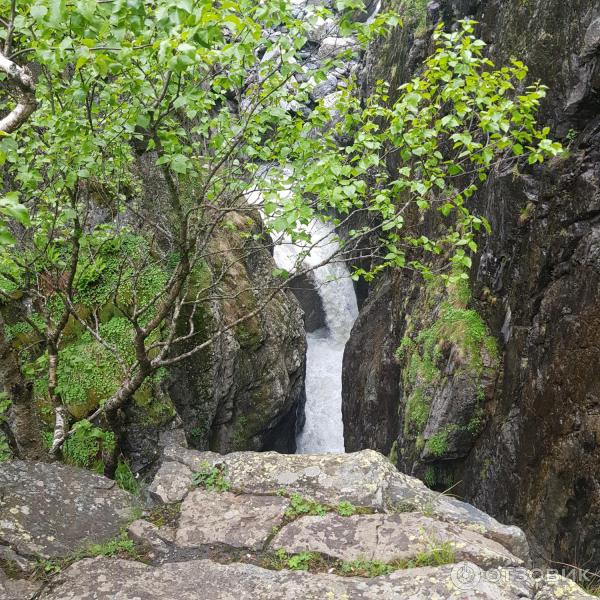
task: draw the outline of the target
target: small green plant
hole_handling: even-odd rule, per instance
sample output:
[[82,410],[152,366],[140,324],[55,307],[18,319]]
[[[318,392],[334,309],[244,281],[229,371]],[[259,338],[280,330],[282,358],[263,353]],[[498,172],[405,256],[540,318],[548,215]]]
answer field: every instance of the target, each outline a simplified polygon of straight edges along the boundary
[[125,555],[131,558],[136,558],[137,554],[134,542],[123,534],[121,537],[101,544],[93,544],[83,551],[85,557],[111,557],[119,555]]
[[12,452],[7,437],[1,428],[8,420],[8,411],[11,405],[11,401],[6,392],[1,392],[0,395],[0,462],[4,462],[12,458]]
[[73,427],[73,433],[65,443],[63,447],[65,462],[81,467],[93,470],[95,472],[102,474],[105,466],[103,458],[103,454],[109,454],[114,451],[116,442],[114,433],[94,426],[88,421],[84,419],[76,423]]
[[305,571],[309,570],[311,563],[315,558],[314,554],[310,552],[302,552],[292,556],[288,559],[287,563],[289,568],[293,570],[298,570]]
[[342,516],[354,516],[357,512],[357,508],[351,502],[347,501],[342,501],[338,503],[336,509],[337,513]]
[[528,222],[532,217],[535,210],[535,206],[532,202],[528,202],[526,206],[520,211],[519,216],[519,224],[522,225]]
[[299,494],[295,493],[291,495],[289,507],[288,507],[285,514],[287,518],[292,519],[302,516],[312,515],[315,516],[322,516],[329,512],[328,507],[309,499],[303,497]]
[[118,462],[115,472],[115,480],[121,488],[133,494],[137,495],[139,492],[139,485],[128,463],[121,458]]
[[116,538],[102,543],[92,544],[61,559],[50,560],[42,559],[38,560],[36,568],[36,576],[41,579],[47,579],[59,573],[64,569],[76,562],[84,558],[105,557],[118,557],[136,560],[140,558],[133,541],[127,537],[127,533],[124,531]]
[[392,564],[388,564],[381,561],[375,561],[355,560],[353,561],[342,561],[338,564],[338,568],[342,575],[365,577],[375,577],[392,573],[396,569]]
[[231,490],[231,485],[227,480],[225,476],[225,469],[223,465],[217,465],[212,467],[206,462],[201,470],[197,471],[193,474],[193,484],[196,486],[201,487],[209,491],[225,492]]
[[428,549],[417,554],[409,563],[409,568],[424,567],[430,567],[439,566],[447,564],[451,564],[456,562],[456,554],[453,545],[449,542],[442,542],[444,543],[434,544]]
[[289,569],[299,571],[307,571],[311,569],[317,570],[327,564],[325,560],[319,553],[309,552],[303,552],[296,554],[289,554],[283,549],[278,549],[271,555],[266,557],[263,561],[263,566],[276,570]]
[[449,435],[447,430],[442,430],[436,434],[427,441],[426,446],[430,453],[436,457],[442,457],[447,454],[448,450],[448,437]]

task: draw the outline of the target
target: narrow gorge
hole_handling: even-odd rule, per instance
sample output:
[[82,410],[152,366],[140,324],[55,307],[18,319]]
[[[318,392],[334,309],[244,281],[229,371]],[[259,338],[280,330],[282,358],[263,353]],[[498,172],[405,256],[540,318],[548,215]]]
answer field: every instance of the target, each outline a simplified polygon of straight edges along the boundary
[[600,596],[600,7],[598,0],[280,0],[215,2],[208,0],[95,1],[0,0],[0,360],[0,600],[476,600],[581,600]]

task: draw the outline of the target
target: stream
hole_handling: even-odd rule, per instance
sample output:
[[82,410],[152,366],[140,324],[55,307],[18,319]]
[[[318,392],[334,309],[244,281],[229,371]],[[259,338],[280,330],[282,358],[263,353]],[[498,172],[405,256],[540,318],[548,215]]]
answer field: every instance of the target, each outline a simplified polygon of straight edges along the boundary
[[[326,327],[307,334],[305,426],[297,439],[297,453],[327,453],[344,452],[344,442],[341,404],[342,368],[344,348],[358,314],[357,302],[353,284],[346,263],[333,261],[317,268],[313,272],[315,287],[321,299],[325,315]],[[319,264],[334,254],[338,247],[335,232],[332,224],[313,221],[308,228],[313,240],[326,240],[313,248],[303,261],[305,267]],[[297,266],[298,255],[305,250],[305,245],[283,244],[275,247],[274,258],[279,267],[293,272]]]

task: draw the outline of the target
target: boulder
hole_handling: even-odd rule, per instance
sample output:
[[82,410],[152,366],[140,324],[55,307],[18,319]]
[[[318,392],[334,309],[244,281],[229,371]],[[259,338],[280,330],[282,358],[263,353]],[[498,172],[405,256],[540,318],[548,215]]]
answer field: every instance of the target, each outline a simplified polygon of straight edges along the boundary
[[165,448],[164,461],[150,489],[156,490],[159,482],[177,472],[178,479],[171,481],[169,485],[178,490],[189,489],[194,472],[218,465],[224,467],[225,477],[235,492],[247,494],[276,494],[281,491],[289,494],[298,493],[305,497],[327,505],[337,505],[341,500],[382,512],[397,512],[401,510],[424,511],[440,520],[456,524],[482,535],[501,544],[523,561],[529,561],[529,549],[524,533],[517,527],[503,525],[485,513],[454,498],[431,491],[420,480],[401,473],[382,454],[369,450],[347,454],[301,455],[244,452],[221,455],[210,452],[201,452],[173,445]]
[[9,545],[20,555],[48,558],[64,557],[93,543],[101,543],[116,537],[123,526],[133,519],[138,508],[132,495],[116,486],[115,482],[86,470],[56,463],[45,463],[14,461],[0,464],[0,544]]

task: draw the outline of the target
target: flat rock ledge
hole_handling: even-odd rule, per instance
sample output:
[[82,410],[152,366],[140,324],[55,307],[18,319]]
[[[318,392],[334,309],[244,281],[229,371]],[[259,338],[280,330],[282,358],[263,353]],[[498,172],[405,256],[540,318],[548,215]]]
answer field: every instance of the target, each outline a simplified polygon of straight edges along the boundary
[[[430,491],[420,481],[399,473],[381,454],[371,451],[340,455],[281,455],[273,453],[236,453],[224,456],[173,446],[165,448],[163,463],[148,491],[156,502],[142,511],[132,496],[116,488],[113,481],[65,465],[12,462],[0,466],[0,600],[380,600],[502,599],[573,600],[592,598],[570,581],[557,576],[534,577],[527,567],[529,560],[526,538],[518,528],[505,526],[470,506]],[[75,551],[122,536],[126,527],[136,554],[83,558]],[[34,568],[37,557],[64,560],[51,577],[39,578]]]
[[296,493],[315,501],[331,505],[344,501],[380,512],[392,513],[418,511],[431,515],[438,520],[449,522],[471,530],[502,545],[511,553],[524,561],[529,561],[529,547],[523,531],[517,527],[503,525],[485,513],[459,500],[431,491],[420,480],[401,473],[382,455],[372,450],[366,450],[350,454],[308,455],[290,455],[274,453],[238,452],[226,455],[192,450],[174,445],[165,448],[164,461],[149,491],[163,502],[175,502],[185,497],[192,481],[193,472],[221,465],[233,490],[245,494],[276,494],[282,491],[288,494]]
[[[368,579],[339,577],[335,575],[269,570],[247,564],[223,565],[207,560],[168,563],[154,568],[140,563],[115,559],[98,558],[80,561],[59,575],[54,589],[42,595],[41,600],[97,600],[101,599],[134,600],[329,600],[439,600],[452,598],[458,600],[547,600],[554,598],[565,600],[576,600],[587,598],[573,583],[566,580],[556,581],[553,592],[544,581],[533,582],[525,569],[511,569],[501,573],[499,578],[489,578],[484,571],[469,563],[433,568],[423,568],[395,572],[390,575]],[[458,574],[463,570],[472,578],[461,583]]]
[[334,514],[304,517],[284,527],[272,541],[273,547],[284,549],[287,553],[316,552],[348,562],[364,560],[391,563],[398,561],[408,561],[439,546],[451,548],[456,560],[467,560],[485,568],[507,566],[522,566],[523,561],[514,556],[498,543],[485,538],[476,532],[430,518],[419,513],[360,515],[345,517]]

